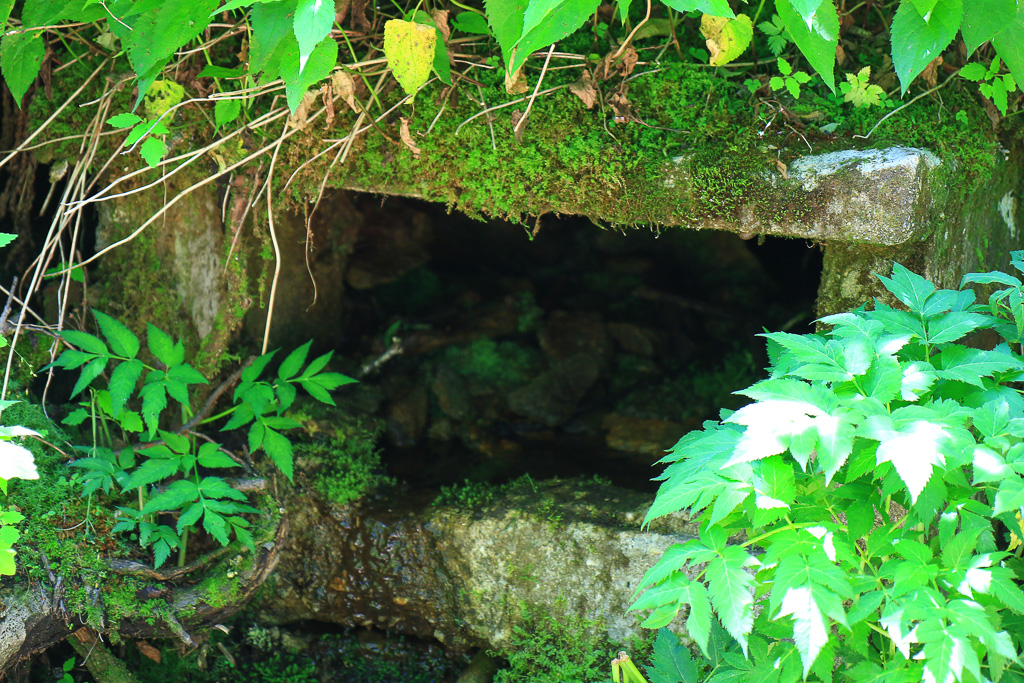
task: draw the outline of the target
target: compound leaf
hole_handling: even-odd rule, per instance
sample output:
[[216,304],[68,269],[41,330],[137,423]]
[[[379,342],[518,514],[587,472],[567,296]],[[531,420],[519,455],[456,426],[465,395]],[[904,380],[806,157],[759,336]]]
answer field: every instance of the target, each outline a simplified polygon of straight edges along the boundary
[[100,328],[110,347],[115,354],[131,359],[135,358],[140,348],[139,340],[124,324],[108,315],[94,310],[93,312],[98,322]]

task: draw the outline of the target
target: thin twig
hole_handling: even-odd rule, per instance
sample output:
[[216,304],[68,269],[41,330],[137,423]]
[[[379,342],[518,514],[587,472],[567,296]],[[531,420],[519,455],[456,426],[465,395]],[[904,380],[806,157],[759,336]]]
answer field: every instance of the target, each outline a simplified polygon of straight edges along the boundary
[[[458,136],[460,129],[473,120],[479,117],[494,111],[513,106],[527,100],[526,96],[498,105],[483,110],[469,117],[460,124],[454,134]],[[536,93],[536,96],[542,96],[562,89],[569,88],[572,84],[564,84]]]
[[609,61],[613,62],[618,59],[621,54],[629,45],[633,37],[644,24],[650,19],[652,8],[652,4],[651,0],[647,0],[647,6],[645,18],[639,23],[635,27],[622,43],[618,49],[614,54]]
[[942,83],[918,95],[908,102],[893,110],[880,119],[872,128],[867,135],[853,135],[854,138],[868,139],[881,124],[890,117],[913,104],[920,99],[939,90],[944,87],[954,79],[959,74],[959,70],[954,72]]
[[533,93],[530,98],[526,109],[523,115],[514,127],[513,131],[517,136],[521,135],[521,131],[524,126],[531,111],[535,100],[539,91],[545,75],[547,71],[551,56],[554,50],[555,44],[552,44],[549,50],[543,66]]

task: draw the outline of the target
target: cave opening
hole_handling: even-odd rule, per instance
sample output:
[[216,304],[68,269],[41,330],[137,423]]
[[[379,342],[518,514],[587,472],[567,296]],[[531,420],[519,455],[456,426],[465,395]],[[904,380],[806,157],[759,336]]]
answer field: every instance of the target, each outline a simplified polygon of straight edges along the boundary
[[[317,297],[334,308],[326,336],[359,383],[338,392],[339,405],[352,414],[376,422],[382,430],[383,462],[390,474],[412,489],[429,489],[464,481],[502,483],[525,474],[538,478],[598,475],[628,488],[653,490],[651,465],[686,432],[746,401],[732,393],[763,377],[767,361],[762,330],[812,331],[814,304],[823,263],[820,248],[803,240],[773,238],[744,240],[728,232],[601,227],[584,218],[547,216],[525,225],[499,220],[481,222],[420,200],[354,194],[349,200],[361,219],[358,234],[335,245],[330,276],[320,273]],[[316,334],[289,330],[296,343]]]

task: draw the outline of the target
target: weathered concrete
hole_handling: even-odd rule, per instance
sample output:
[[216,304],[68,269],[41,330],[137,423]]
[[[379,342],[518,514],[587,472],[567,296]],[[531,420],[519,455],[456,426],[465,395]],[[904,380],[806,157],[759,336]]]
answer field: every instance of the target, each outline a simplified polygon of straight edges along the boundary
[[609,637],[619,641],[640,632],[636,618],[627,609],[637,583],[669,545],[689,538],[696,530],[681,516],[656,523],[652,531],[642,532],[639,527],[653,496],[576,480],[519,485],[479,511],[414,504],[402,511],[365,502],[357,507],[338,508],[303,494],[287,502],[296,534],[274,577],[274,588],[259,605],[265,619],[280,623],[307,619],[348,625],[360,624],[439,640],[456,648],[483,644],[497,649],[510,647],[513,626],[521,621],[520,604],[543,609],[555,617],[571,615],[604,620]]

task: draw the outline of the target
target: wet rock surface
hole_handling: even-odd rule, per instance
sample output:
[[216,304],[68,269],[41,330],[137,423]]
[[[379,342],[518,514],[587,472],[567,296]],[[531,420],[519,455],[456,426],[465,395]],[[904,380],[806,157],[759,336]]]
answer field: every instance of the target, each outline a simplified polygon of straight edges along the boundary
[[669,545],[686,539],[696,530],[681,517],[655,524],[652,531],[641,532],[639,527],[652,496],[580,479],[532,483],[528,480],[517,483],[480,508],[431,507],[426,500],[410,500],[402,504],[368,501],[354,506],[334,507],[306,493],[295,494],[287,503],[296,532],[276,571],[273,590],[259,604],[262,621],[284,623],[305,620],[372,627],[438,640],[455,649],[484,645],[499,649],[511,645],[512,627],[521,621],[521,604],[541,608],[555,617],[571,615],[604,620],[609,636],[616,641],[638,632],[638,621],[626,610],[636,583]]

